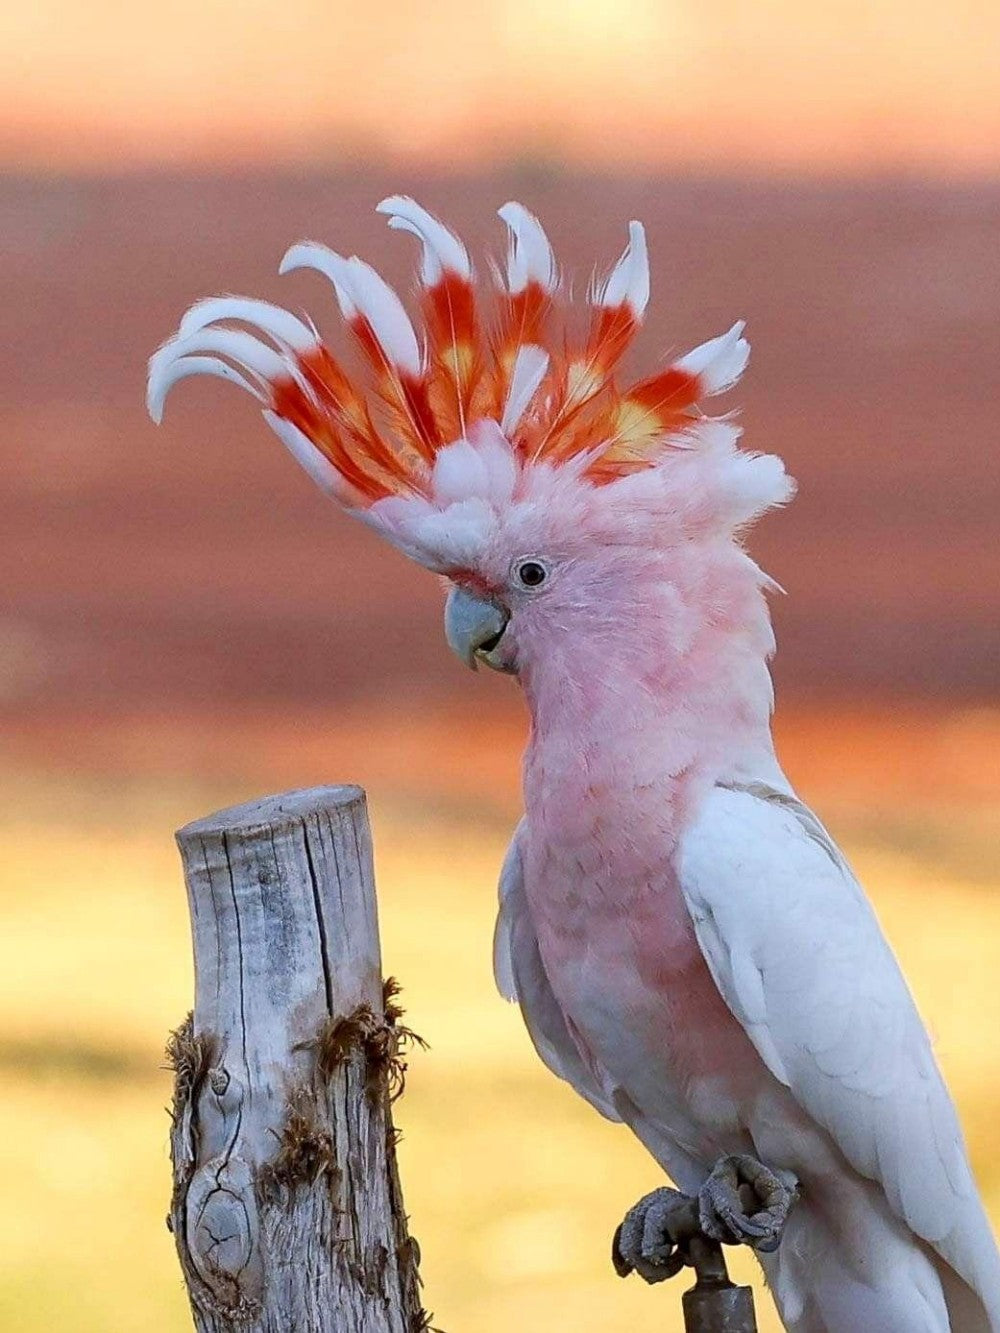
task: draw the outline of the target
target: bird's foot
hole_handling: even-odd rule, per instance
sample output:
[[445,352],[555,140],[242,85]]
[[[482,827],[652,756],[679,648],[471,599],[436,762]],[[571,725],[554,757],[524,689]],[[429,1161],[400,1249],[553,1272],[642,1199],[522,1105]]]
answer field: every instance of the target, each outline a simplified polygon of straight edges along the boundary
[[619,1277],[636,1271],[647,1283],[657,1283],[676,1275],[686,1264],[694,1268],[700,1285],[730,1286],[720,1244],[745,1244],[765,1254],[777,1250],[790,1209],[798,1199],[798,1183],[789,1171],[773,1171],[748,1154],[721,1157],[695,1199],[665,1186],[646,1195],[630,1209],[615,1233],[612,1246],[612,1260]]
[[671,1188],[662,1187],[646,1195],[628,1211],[615,1233],[612,1245],[612,1261],[618,1275],[624,1277],[634,1271],[648,1283],[661,1282],[675,1275],[688,1261],[687,1242],[700,1231],[698,1201]]
[[715,1241],[727,1244],[745,1244],[760,1252],[771,1253],[778,1248],[789,1211],[797,1198],[797,1183],[789,1172],[776,1173],[747,1153],[720,1158],[700,1191],[698,1198],[700,1231]]

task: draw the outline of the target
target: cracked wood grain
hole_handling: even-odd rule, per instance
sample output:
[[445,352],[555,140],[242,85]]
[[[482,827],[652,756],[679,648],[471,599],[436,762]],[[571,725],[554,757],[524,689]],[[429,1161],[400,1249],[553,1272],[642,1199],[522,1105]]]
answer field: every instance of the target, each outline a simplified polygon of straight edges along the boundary
[[[408,1234],[395,1159],[388,1081],[391,1061],[374,1062],[372,1051],[395,1050],[394,1011],[385,1014],[369,824],[363,790],[348,785],[288,793],[220,812],[183,828],[177,835],[188,891],[194,947],[196,991],[194,1014],[171,1038],[169,1053],[177,1075],[171,1141],[174,1182],[170,1219],[198,1333],[415,1333],[427,1325],[420,1306],[415,1243]],[[336,1062],[319,1058],[323,1034],[339,1030]]]

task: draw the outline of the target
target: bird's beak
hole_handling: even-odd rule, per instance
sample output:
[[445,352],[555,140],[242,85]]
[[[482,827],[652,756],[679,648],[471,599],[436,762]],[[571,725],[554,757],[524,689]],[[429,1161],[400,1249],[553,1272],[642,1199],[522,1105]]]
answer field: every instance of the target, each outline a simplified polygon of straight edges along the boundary
[[448,644],[460,659],[474,671],[479,660],[496,670],[507,671],[513,669],[495,655],[499,646],[509,619],[508,613],[494,601],[475,595],[456,585],[448,594],[445,611],[445,631]]

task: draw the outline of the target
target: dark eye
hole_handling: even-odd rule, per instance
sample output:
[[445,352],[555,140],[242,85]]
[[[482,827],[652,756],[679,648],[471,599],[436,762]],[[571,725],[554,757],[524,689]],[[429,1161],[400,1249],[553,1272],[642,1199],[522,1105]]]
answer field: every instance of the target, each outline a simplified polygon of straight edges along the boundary
[[533,559],[528,559],[520,562],[516,567],[516,574],[519,581],[524,587],[531,589],[537,588],[543,584],[548,576],[548,570],[540,561]]

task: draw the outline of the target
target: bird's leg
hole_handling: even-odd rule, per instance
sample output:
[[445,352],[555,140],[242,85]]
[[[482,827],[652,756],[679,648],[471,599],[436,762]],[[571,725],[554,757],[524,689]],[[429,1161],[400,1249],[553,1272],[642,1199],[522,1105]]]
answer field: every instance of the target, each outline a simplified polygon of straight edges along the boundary
[[628,1211],[615,1233],[612,1245],[612,1261],[619,1276],[624,1277],[635,1270],[647,1283],[656,1283],[674,1276],[688,1262],[687,1243],[700,1234],[699,1201],[670,1188],[663,1187],[646,1195]]
[[774,1172],[748,1153],[720,1158],[698,1195],[700,1231],[718,1242],[729,1244],[747,1244],[759,1252],[770,1253],[777,1249],[790,1209],[798,1197],[797,1182],[789,1172]]

